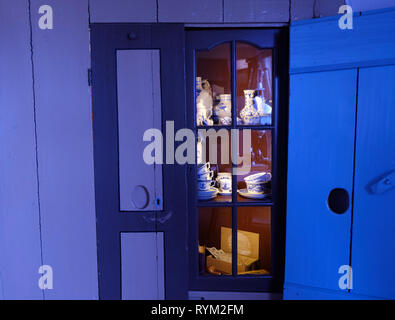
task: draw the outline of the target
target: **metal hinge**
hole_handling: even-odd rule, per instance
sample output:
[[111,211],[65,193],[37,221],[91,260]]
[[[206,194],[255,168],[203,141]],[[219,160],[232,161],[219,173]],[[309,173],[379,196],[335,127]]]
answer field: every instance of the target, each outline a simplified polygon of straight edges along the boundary
[[88,86],[92,86],[92,70],[90,67],[88,70]]

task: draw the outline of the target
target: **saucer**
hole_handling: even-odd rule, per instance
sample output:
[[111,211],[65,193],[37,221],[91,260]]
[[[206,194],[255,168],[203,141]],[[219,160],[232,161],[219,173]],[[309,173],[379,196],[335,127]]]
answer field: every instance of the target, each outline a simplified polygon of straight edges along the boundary
[[216,197],[218,193],[218,189],[214,187],[212,187],[208,190],[198,190],[197,195],[198,200],[208,200],[212,199]]
[[210,187],[210,189],[206,190],[199,190],[197,191],[198,195],[201,195],[205,196],[214,194],[218,193],[218,189],[214,187]]
[[232,195],[232,191],[222,191],[218,190],[218,194],[223,196],[227,196]]
[[198,200],[208,200],[212,199],[216,197],[218,193],[218,189],[214,187],[212,187],[208,190],[198,190],[197,195]]
[[272,194],[266,193],[249,193],[247,189],[241,189],[237,192],[243,197],[253,199],[264,199],[270,196]]

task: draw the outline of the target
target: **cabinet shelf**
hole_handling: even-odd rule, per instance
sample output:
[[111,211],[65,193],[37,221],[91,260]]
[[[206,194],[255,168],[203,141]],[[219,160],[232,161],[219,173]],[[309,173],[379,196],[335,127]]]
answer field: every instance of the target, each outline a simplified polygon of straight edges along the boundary
[[231,202],[225,202],[205,201],[198,201],[197,206],[200,207],[249,207],[253,206],[254,207],[271,207],[275,205],[275,204],[272,200],[259,201],[249,200],[251,201],[241,202],[235,202],[237,203]]

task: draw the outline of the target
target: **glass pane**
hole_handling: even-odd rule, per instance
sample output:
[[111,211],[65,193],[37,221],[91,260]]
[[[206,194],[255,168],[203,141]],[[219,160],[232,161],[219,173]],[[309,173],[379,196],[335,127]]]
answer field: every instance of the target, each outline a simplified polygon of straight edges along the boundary
[[208,51],[197,51],[196,56],[196,109],[196,120],[198,126],[217,125],[231,125],[231,56],[230,43],[224,43]]
[[198,214],[199,218],[199,245],[198,249],[199,253],[199,271],[201,275],[232,275],[232,212],[231,208],[199,208]]
[[236,103],[238,122],[239,125],[272,125],[272,49],[259,49],[246,43],[236,42],[236,75],[237,81],[236,86],[237,88],[236,93],[237,99]]
[[242,157],[243,161],[237,168],[237,185],[238,191],[237,200],[241,202],[252,201],[271,201],[271,189],[272,167],[272,134],[271,130],[240,130],[241,134],[239,136],[239,155]]
[[237,212],[238,214],[237,225],[238,231],[237,233],[238,237],[237,241],[238,247],[238,275],[244,275],[252,274],[257,275],[266,275],[270,273],[271,259],[271,207],[239,207]]
[[231,176],[232,168],[230,147],[231,143],[230,131],[223,128],[219,130],[209,129],[211,130],[200,129],[198,130],[197,153],[197,197],[199,201],[228,202],[232,201],[232,178]]

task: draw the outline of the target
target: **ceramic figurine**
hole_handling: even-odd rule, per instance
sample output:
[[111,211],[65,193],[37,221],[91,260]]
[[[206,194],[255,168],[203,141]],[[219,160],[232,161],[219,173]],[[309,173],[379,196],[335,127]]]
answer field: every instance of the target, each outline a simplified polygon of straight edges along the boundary
[[257,106],[257,109],[262,115],[260,119],[260,124],[262,125],[266,125],[271,124],[271,119],[272,107],[269,105],[264,102],[266,102],[265,99],[259,96],[255,96],[254,100]]
[[212,115],[212,111],[213,101],[211,87],[207,80],[203,80],[199,77],[197,77],[196,82],[196,90],[197,98],[196,96],[197,119],[197,125],[213,125],[213,120],[211,119]]
[[202,81],[201,77],[196,77],[196,84],[195,93],[197,98],[200,94],[200,93],[203,89],[202,85]]

